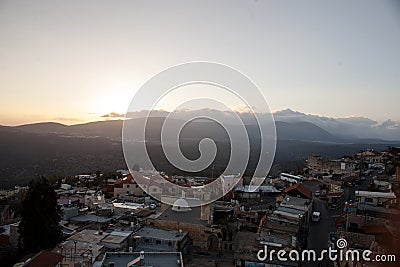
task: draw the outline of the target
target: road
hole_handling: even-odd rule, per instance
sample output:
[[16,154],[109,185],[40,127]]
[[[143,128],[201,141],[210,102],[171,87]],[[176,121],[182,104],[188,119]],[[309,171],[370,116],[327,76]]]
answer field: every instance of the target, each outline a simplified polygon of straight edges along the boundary
[[[327,209],[326,201],[315,197],[313,201],[313,211],[317,211],[321,212],[321,218],[320,222],[311,222],[308,236],[308,240],[307,249],[313,249],[317,252],[317,256],[323,249],[328,249],[329,233],[335,231],[335,221],[339,216],[343,208],[343,205],[338,207],[334,210]],[[345,188],[344,196],[345,200],[343,203],[350,200],[355,201],[355,190],[367,190],[368,187],[372,180],[372,176],[368,176],[360,185]],[[320,182],[316,181],[306,181],[302,184],[309,188],[313,193],[319,189]],[[322,264],[317,262],[311,263],[306,264],[306,266],[333,266],[333,264],[326,259]]]
[[[313,249],[317,252],[317,256],[324,249],[328,248],[329,233],[335,230],[335,219],[331,217],[336,214],[336,211],[332,211],[327,208],[326,201],[322,200],[318,198],[314,198],[313,203],[313,211],[317,211],[321,212],[321,218],[320,222],[310,222],[310,227],[308,235],[308,240],[307,249]],[[313,193],[319,189],[320,182],[314,181],[307,181],[302,184],[310,189]],[[318,262],[311,262],[306,264],[306,266],[320,266]],[[323,261],[322,266],[328,266],[328,261]]]

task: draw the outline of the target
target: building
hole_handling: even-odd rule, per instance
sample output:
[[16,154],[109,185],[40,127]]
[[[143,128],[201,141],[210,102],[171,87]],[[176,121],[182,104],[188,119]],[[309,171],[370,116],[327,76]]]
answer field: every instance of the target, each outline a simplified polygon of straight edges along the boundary
[[44,250],[43,250],[36,254],[32,254],[24,256],[19,263],[15,264],[14,267],[62,267],[61,263],[63,258],[63,256],[62,255],[57,253]]
[[68,220],[72,217],[78,216],[79,215],[79,211],[78,207],[74,206],[62,206],[61,209],[63,218],[62,219],[66,221],[67,220]]
[[236,186],[234,190],[234,193],[235,199],[258,199],[263,197],[264,196],[269,196],[276,195],[281,193],[281,191],[271,185],[267,185],[255,186],[249,185],[246,185],[242,186]]
[[358,204],[363,204],[378,207],[384,207],[389,208],[391,205],[396,203],[396,195],[392,192],[383,192],[361,191],[357,191],[355,192],[356,202]]
[[400,212],[396,205],[397,200],[396,199],[396,195],[392,192],[382,192],[360,191],[355,191],[356,201],[357,213],[362,214],[369,216],[381,217],[386,218],[393,218],[393,216],[399,216]]
[[79,214],[79,215],[72,217],[69,218],[69,221],[75,224],[80,225],[87,225],[89,224],[96,225],[99,227],[106,225],[112,221],[112,218],[101,216],[96,215],[96,213],[94,212],[89,212],[87,213]]
[[145,194],[145,193],[139,186],[134,179],[131,173],[121,178],[117,179],[114,185],[114,197],[117,197],[125,195],[142,196],[146,195]]
[[306,241],[310,220],[310,216],[312,207],[312,203],[309,199],[290,196],[285,196],[285,197],[277,209],[273,211],[273,213],[267,216],[263,226],[260,232],[260,240],[282,247],[290,247],[299,248],[304,246]]
[[392,184],[390,182],[378,180],[374,180],[373,182],[374,186],[378,191],[385,192],[390,192],[392,188]]
[[307,162],[307,167],[310,171],[310,174],[320,174],[324,173],[324,162],[322,157],[318,155],[312,155],[314,156],[309,156],[306,162]]
[[108,233],[107,233],[100,231],[88,229],[85,229],[75,234],[68,238],[68,240],[80,242],[90,243],[93,244],[99,244],[107,235],[108,237]]
[[106,267],[114,267],[141,266],[164,267],[184,267],[183,263],[182,256],[180,252],[139,252],[125,253],[117,252],[111,253],[107,252],[104,257],[102,263],[101,261],[101,266]]
[[63,267],[75,267],[75,264],[82,263],[83,266],[91,266],[94,262],[102,259],[105,253],[105,249],[103,245],[94,244],[80,241],[67,240],[56,247],[53,252],[57,253],[63,256],[63,259],[61,265]]
[[383,163],[384,158],[382,152],[376,151],[372,149],[367,149],[367,150],[359,152],[355,155],[359,158],[361,158],[364,163],[372,164],[376,164]]
[[[238,232],[235,240],[236,248],[234,254],[234,262],[236,267],[257,266],[264,266],[272,267],[279,266],[288,266],[286,267],[295,266],[303,266],[298,262],[293,262],[289,260],[284,262],[284,265],[280,262],[277,261],[276,256],[271,262],[268,258],[264,261],[260,261],[257,256],[257,251],[264,249],[264,245],[268,245],[268,250],[272,249],[276,250],[281,248],[279,245],[277,247],[273,247],[273,243],[269,243],[266,239],[260,239],[258,234],[251,232]],[[273,242],[280,242],[276,244],[281,244],[281,240],[273,239],[269,239]],[[287,245],[288,247],[291,241]]]
[[[375,251],[376,249],[376,243],[375,238],[373,235],[369,235],[357,233],[342,231],[344,232],[340,232],[340,237],[345,239],[347,242],[347,247],[342,250],[345,254],[348,249],[354,250],[362,250],[360,251],[368,250]],[[363,265],[359,265],[360,262],[356,262],[352,261],[352,258],[346,259],[344,256],[344,259],[338,261],[340,267],[353,266],[365,266]],[[373,255],[371,255],[371,258],[373,258]]]
[[148,251],[180,252],[187,253],[188,237],[188,233],[181,230],[166,230],[153,227],[144,227],[137,232],[134,237],[134,241],[135,245],[134,247],[135,251],[143,251],[150,252]]
[[133,233],[132,231],[113,231],[103,238],[100,242],[100,244],[105,246],[106,250],[121,251],[126,251],[131,244],[131,237]]
[[285,192],[287,196],[290,196],[299,198],[312,199],[312,191],[308,188],[298,183],[286,188],[285,187],[284,194]]
[[310,175],[315,176],[329,174],[335,174],[339,175],[343,178],[352,177],[358,176],[359,172],[357,169],[358,163],[350,157],[345,157],[338,159],[332,159],[324,158],[320,156],[310,156],[307,160],[307,167],[309,170]]
[[199,206],[202,202],[197,199],[187,198],[179,198],[174,204],[173,206],[168,208],[164,211],[162,213],[151,216],[147,219],[147,225],[163,229],[176,230],[181,230],[184,232],[188,232],[189,236],[189,245],[192,249],[202,251],[209,251],[216,252],[221,249],[222,231],[219,226],[213,224],[214,205],[210,204]]

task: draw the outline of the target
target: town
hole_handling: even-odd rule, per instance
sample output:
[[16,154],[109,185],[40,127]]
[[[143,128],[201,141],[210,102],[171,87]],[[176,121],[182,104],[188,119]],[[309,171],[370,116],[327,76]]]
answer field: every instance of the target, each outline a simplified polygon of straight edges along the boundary
[[[156,267],[189,266],[233,266],[242,267],[265,266],[375,266],[372,262],[344,260],[331,261],[327,258],[319,262],[287,261],[283,263],[276,259],[261,261],[256,253],[266,245],[288,251],[310,249],[320,251],[329,247],[335,248],[337,239],[346,239],[348,249],[373,251],[372,257],[378,255],[385,256],[385,267],[399,258],[398,251],[400,244],[400,215],[398,199],[400,195],[400,147],[389,147],[386,151],[364,150],[354,155],[331,159],[315,155],[309,156],[303,169],[290,173],[281,173],[276,177],[267,177],[261,186],[255,187],[244,177],[230,191],[217,201],[204,205],[194,196],[169,196],[163,191],[160,202],[147,194],[135,180],[140,177],[161,178],[166,181],[185,187],[203,186],[214,180],[206,177],[169,176],[165,173],[138,168],[134,171],[118,170],[111,174],[96,173],[90,174],[80,174],[51,181],[61,213],[60,225],[63,240],[54,247],[15,258],[21,242],[20,234],[21,214],[20,205],[30,188],[26,186],[0,192],[1,203],[0,218],[0,261],[14,260],[13,266],[112,267],[152,266]],[[162,191],[159,184],[153,182],[148,185],[149,192]],[[173,199],[173,205],[164,204],[163,198]],[[187,203],[200,203],[191,206]]]

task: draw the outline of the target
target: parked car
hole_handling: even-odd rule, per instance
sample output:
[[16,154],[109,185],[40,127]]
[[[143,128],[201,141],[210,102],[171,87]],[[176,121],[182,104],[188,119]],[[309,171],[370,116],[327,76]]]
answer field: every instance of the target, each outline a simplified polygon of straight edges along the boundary
[[312,214],[312,221],[315,222],[319,222],[321,218],[320,215],[321,215],[320,212],[316,211],[315,210]]

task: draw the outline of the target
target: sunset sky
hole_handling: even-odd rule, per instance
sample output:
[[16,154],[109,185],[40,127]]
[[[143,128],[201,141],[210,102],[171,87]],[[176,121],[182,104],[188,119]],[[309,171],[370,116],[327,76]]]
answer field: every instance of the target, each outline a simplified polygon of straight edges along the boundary
[[148,79],[169,66],[191,61],[213,61],[232,66],[249,76],[260,88],[268,100],[272,110],[289,108],[303,112],[333,117],[362,116],[381,121],[389,119],[400,121],[400,3],[396,1],[261,1],[28,1],[0,1],[0,125],[13,125],[43,121],[56,121],[67,124],[72,124],[103,119],[102,115],[112,113],[125,113],[136,90]]

